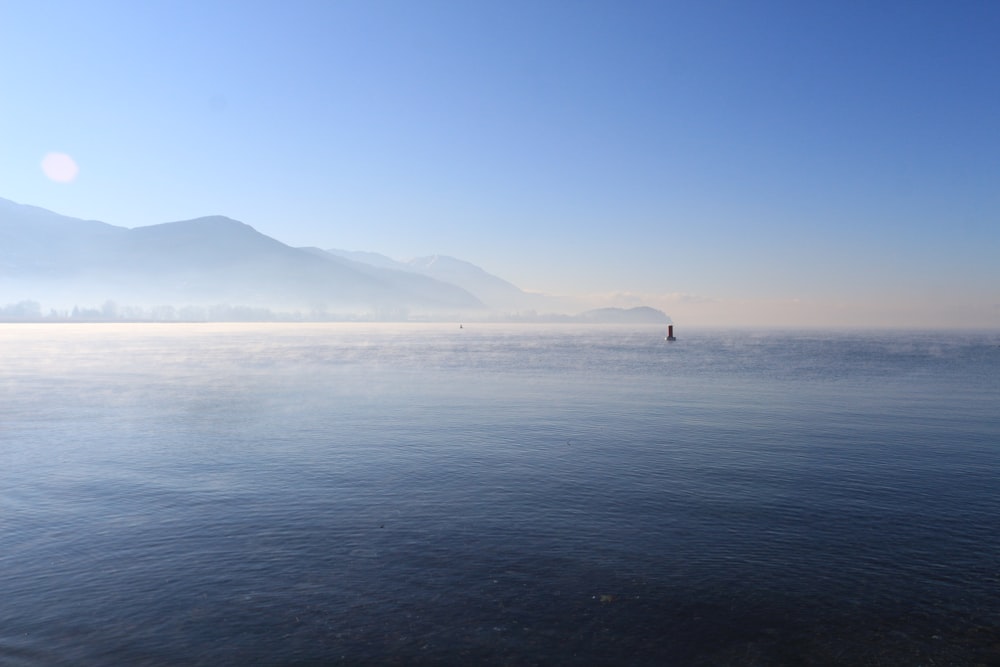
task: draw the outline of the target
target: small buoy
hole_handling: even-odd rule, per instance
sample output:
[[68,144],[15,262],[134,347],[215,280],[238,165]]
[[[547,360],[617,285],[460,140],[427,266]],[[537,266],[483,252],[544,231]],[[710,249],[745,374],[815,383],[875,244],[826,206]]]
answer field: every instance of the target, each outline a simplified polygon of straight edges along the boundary
[[665,340],[672,342],[676,340],[676,339],[673,334],[673,325],[668,325],[668,334]]

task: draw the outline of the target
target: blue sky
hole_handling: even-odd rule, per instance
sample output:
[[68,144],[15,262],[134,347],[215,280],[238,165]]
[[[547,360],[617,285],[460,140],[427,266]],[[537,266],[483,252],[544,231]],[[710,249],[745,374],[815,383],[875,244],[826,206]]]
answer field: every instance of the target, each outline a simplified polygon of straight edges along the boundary
[[[681,324],[1000,326],[1000,32],[1000,2],[458,2],[213,2],[8,2],[0,13],[0,196],[70,215],[131,227],[214,214],[226,214],[286,243],[382,252],[397,259],[439,253],[466,259],[529,290],[585,295],[595,304],[658,306]],[[69,155],[80,170],[70,183],[51,180],[40,164],[52,152]]]

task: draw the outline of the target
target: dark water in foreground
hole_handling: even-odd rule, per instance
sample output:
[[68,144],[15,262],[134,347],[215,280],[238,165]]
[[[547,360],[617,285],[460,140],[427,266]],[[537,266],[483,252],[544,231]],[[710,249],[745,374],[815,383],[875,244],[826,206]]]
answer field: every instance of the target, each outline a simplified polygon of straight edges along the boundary
[[660,329],[414,325],[3,325],[0,329],[0,665],[484,664],[537,665],[1000,665],[1000,334],[682,332],[679,342],[666,344]]

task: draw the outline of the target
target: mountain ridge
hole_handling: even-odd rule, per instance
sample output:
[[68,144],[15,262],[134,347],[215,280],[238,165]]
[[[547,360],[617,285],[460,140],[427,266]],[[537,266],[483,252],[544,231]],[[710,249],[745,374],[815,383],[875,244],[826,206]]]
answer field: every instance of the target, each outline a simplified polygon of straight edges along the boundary
[[[292,247],[240,221],[219,214],[132,228],[66,216],[41,208],[0,198],[0,307],[45,300],[55,312],[88,303],[136,304],[136,310],[167,304],[202,308],[230,304],[318,319],[464,320],[510,318],[521,320],[543,317],[537,311],[550,309],[556,318],[557,298],[531,294],[469,262],[444,255],[432,255],[401,262],[376,253]],[[594,314],[581,321],[593,321]]]

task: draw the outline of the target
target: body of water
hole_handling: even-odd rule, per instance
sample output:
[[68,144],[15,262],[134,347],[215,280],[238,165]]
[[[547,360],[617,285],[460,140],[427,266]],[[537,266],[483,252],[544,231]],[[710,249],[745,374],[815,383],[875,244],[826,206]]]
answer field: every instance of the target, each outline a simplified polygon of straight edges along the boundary
[[992,333],[685,331],[668,344],[660,327],[588,326],[289,324],[9,325],[0,326],[0,662],[9,665],[502,664],[511,665],[1000,665],[1000,336]]

